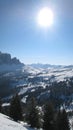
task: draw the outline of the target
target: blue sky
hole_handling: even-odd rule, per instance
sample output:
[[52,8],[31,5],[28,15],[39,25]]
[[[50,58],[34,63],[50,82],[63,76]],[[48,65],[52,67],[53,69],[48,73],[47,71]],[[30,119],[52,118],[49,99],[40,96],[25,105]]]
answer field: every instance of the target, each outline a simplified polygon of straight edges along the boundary
[[[57,64],[61,64],[66,65],[73,64],[73,0],[0,0],[0,51],[9,53],[13,56],[12,57],[16,56],[18,58],[23,62],[26,64],[33,63],[42,63]],[[37,15],[40,9],[44,7],[49,7],[53,10],[54,14],[54,21],[52,26],[47,28],[43,28],[38,25],[37,20]]]

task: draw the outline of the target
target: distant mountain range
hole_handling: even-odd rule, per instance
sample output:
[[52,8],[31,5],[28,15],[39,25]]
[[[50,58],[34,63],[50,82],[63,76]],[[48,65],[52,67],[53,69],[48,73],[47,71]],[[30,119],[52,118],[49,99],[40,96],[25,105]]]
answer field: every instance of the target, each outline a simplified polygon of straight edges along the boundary
[[30,66],[36,69],[38,69],[42,68],[43,69],[55,68],[59,69],[57,68],[73,68],[73,65],[54,65],[48,64],[36,63],[37,64],[33,63],[35,64],[31,64],[27,65]]
[[30,64],[29,66],[33,67],[34,68],[41,68],[46,69],[51,67],[55,67],[53,68],[58,67],[56,68],[63,66],[61,65],[55,65],[47,64],[38,63],[34,64]]

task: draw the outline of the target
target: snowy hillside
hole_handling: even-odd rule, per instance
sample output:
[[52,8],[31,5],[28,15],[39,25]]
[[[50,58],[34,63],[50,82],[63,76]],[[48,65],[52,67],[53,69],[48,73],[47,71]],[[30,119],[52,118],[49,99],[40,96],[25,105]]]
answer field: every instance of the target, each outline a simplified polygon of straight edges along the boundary
[[25,72],[32,75],[30,76],[31,78],[36,77],[40,78],[41,77],[45,79],[46,80],[47,80],[51,79],[52,83],[54,81],[63,81],[71,77],[73,77],[73,66],[62,66],[54,65],[56,66],[52,65],[47,65],[47,68],[46,65],[39,65],[41,66],[37,65],[35,66],[31,65],[27,66],[27,65],[23,67],[23,72]]
[[[0,76],[0,96],[3,97],[8,97],[14,94],[15,91],[17,91],[19,95],[22,95],[22,101],[25,102],[27,98],[28,100],[29,95],[32,95],[32,93],[36,94],[37,92],[37,98],[40,97],[44,96],[45,99],[46,95],[45,97],[46,94],[47,96],[46,91],[48,92],[49,90],[49,86],[56,81],[57,83],[61,81],[63,82],[64,81],[66,82],[67,86],[70,86],[70,83],[67,82],[69,81],[72,76],[73,78],[73,66],[56,66],[46,65],[50,67],[46,68],[41,67],[41,69],[39,66],[35,67],[30,66],[32,65],[27,66],[29,65],[25,65],[19,69],[16,69],[16,71],[11,71],[7,72],[7,71],[2,73],[1,71]],[[17,64],[16,67],[17,68],[19,68]],[[12,65],[9,66],[11,67],[14,65],[10,66]],[[48,86],[48,88],[45,87]]]
[[18,123],[13,121],[8,117],[2,114],[0,114],[0,130],[35,130],[30,128],[25,124],[23,123]]

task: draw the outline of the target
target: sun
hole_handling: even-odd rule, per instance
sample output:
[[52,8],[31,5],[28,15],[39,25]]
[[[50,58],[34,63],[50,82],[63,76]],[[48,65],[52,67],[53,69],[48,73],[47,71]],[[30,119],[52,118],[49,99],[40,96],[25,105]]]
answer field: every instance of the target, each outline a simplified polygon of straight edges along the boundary
[[50,8],[46,7],[44,8],[43,8],[39,11],[37,20],[39,25],[43,27],[48,27],[52,25],[53,24],[53,20],[54,16],[53,12]]

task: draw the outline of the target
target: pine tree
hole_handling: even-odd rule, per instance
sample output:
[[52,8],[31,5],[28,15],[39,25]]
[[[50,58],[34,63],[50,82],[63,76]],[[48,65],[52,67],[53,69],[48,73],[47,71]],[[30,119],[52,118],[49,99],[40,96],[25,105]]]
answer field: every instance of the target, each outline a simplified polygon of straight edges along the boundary
[[40,128],[40,119],[39,112],[36,106],[36,102],[34,98],[32,98],[31,101],[31,103],[28,117],[28,122],[31,126],[33,128]]
[[44,112],[44,116],[43,121],[44,119],[43,125],[43,129],[46,130],[53,130],[54,128],[54,112],[53,105],[50,103],[46,105],[45,108]]
[[61,118],[62,114],[60,110],[59,110],[57,114],[57,118],[56,122],[57,126],[57,130],[60,130],[62,126],[60,125],[62,125],[61,122],[62,116]]
[[2,112],[2,101],[0,97],[0,112]]
[[10,117],[14,119],[15,121],[22,120],[22,111],[20,99],[17,93],[16,96],[12,98],[12,100],[10,106]]
[[58,121],[58,130],[70,130],[69,120],[68,119],[67,114],[64,108],[62,111],[59,111],[58,116],[57,123]]

